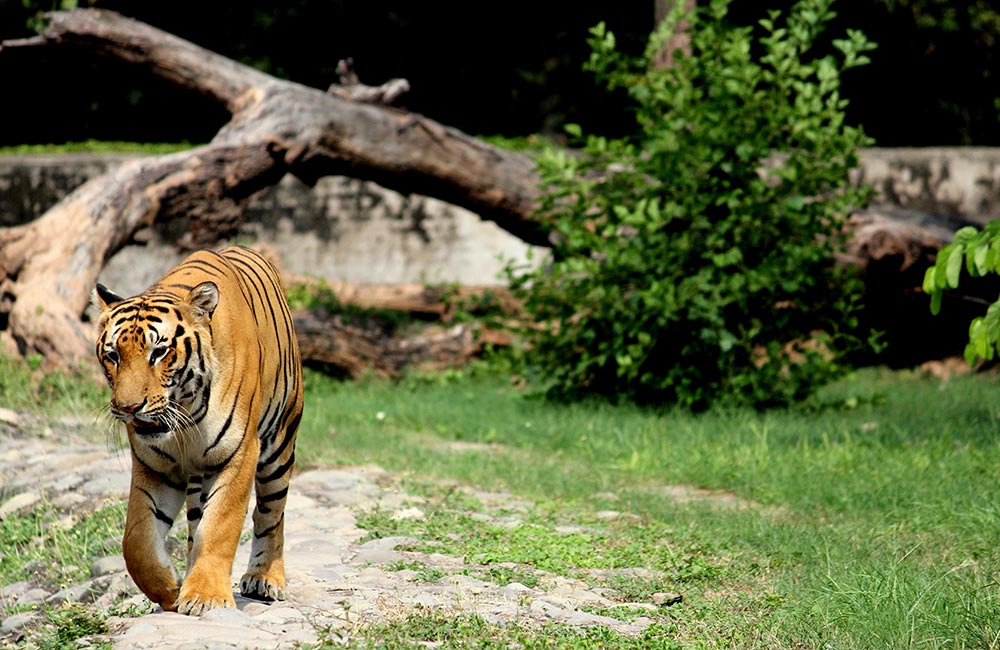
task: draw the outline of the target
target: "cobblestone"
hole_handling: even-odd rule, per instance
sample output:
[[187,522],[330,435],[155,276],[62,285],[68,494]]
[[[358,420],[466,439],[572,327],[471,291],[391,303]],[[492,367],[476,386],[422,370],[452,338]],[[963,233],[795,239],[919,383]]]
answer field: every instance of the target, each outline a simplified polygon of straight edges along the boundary
[[[376,466],[302,471],[293,478],[286,519],[287,601],[267,604],[236,596],[237,609],[211,611],[197,619],[151,607],[126,574],[117,540],[106,540],[108,556],[95,561],[89,570],[93,578],[52,593],[27,581],[0,586],[0,611],[32,605],[37,609],[6,617],[0,627],[0,644],[21,639],[41,617],[42,607],[75,601],[109,612],[146,611],[141,616],[111,615],[109,640],[116,650],[232,648],[237,650],[291,648],[317,641],[321,632],[346,638],[368,625],[395,619],[417,611],[480,615],[487,621],[555,622],[576,626],[604,626],[623,633],[640,633],[650,622],[642,617],[626,621],[586,612],[584,608],[613,606],[613,602],[580,580],[558,576],[533,587],[518,583],[502,585],[460,573],[482,568],[446,552],[424,553],[411,550],[418,541],[404,536],[362,541],[367,532],[359,528],[355,514],[380,509],[403,518],[422,518],[422,499],[397,490],[388,474]],[[15,512],[42,502],[71,508],[72,522],[89,507],[127,497],[129,455],[121,450],[48,436],[29,435],[9,427],[23,428],[27,415],[0,411],[7,430],[0,428],[0,474],[5,501],[0,512]],[[418,579],[418,572],[389,566],[400,562],[417,563],[446,575],[431,583]],[[237,553],[232,580],[236,585],[249,557],[249,533]],[[528,508],[527,503],[509,498],[510,511]],[[505,495],[490,493],[482,501],[502,503]]]

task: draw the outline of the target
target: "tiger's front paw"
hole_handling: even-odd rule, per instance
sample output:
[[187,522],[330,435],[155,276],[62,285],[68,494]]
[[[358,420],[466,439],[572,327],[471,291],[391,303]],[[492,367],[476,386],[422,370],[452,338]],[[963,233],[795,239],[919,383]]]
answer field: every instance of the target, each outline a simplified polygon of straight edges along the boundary
[[262,573],[245,573],[240,582],[240,589],[243,596],[260,600],[270,601],[281,600],[285,600],[284,585],[284,580],[279,578]]
[[212,609],[219,608],[232,608],[236,606],[231,590],[227,589],[225,591],[201,590],[190,588],[185,584],[180,591],[180,595],[177,601],[177,611],[182,614],[199,616]]

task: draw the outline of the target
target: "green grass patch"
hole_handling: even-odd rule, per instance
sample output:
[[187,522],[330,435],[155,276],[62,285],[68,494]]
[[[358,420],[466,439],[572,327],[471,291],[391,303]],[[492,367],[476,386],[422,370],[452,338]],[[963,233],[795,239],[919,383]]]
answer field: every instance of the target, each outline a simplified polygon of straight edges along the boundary
[[122,501],[110,503],[91,513],[69,515],[47,504],[23,513],[11,515],[0,521],[0,586],[26,580],[53,588],[80,583],[89,578],[91,565],[96,559],[121,551],[113,547],[120,538],[124,524],[126,503]]
[[[552,624],[540,628],[516,623],[505,625],[490,623],[480,617],[469,615],[413,614],[401,620],[366,628],[360,638],[350,639],[345,646],[355,650],[423,650],[429,647],[445,650],[472,648],[490,650],[572,648],[580,650],[670,650],[683,647],[672,638],[672,630],[655,624],[640,636],[622,635],[601,627],[573,628]],[[319,648],[345,648],[344,640],[329,633],[319,644],[306,647]]]
[[[999,474],[997,380],[990,376],[958,378],[946,384],[911,373],[860,372],[820,393],[806,405],[764,413],[720,408],[695,416],[678,410],[655,411],[599,403],[560,405],[524,396],[505,377],[473,372],[409,379],[401,383],[339,384],[313,374],[298,450],[305,462],[374,463],[419,477],[454,480],[486,490],[507,490],[542,503],[513,530],[468,515],[461,503],[429,514],[428,519],[395,522],[374,512],[365,524],[385,534],[411,534],[448,545],[450,552],[493,562],[519,562],[568,574],[586,567],[655,566],[670,578],[667,585],[633,583],[634,595],[640,599],[663,587],[683,592],[684,604],[670,612],[682,638],[696,645],[743,647],[941,647],[996,647],[1000,628],[1000,559],[994,549],[1000,534],[1000,511],[995,498]],[[568,522],[586,528],[594,511],[610,508],[639,515],[641,523],[600,532],[553,533],[555,526]],[[701,489],[687,498],[677,485]]]
[[554,506],[534,508],[522,518],[509,519],[502,513],[492,521],[483,517],[485,505],[454,490],[443,489],[435,507],[422,519],[394,519],[389,512],[378,510],[360,514],[358,526],[369,531],[369,537],[412,536],[422,541],[415,550],[427,552],[446,550],[476,564],[488,565],[515,563],[563,575],[586,575],[581,571],[589,569],[620,569],[642,567],[664,573],[672,583],[706,579],[718,574],[719,568],[712,563],[715,554],[685,534],[659,522],[628,523],[624,525],[607,527],[590,519],[563,512]]
[[62,416],[73,416],[83,420],[97,423],[108,398],[108,388],[97,383],[82,369],[75,371],[41,372],[41,358],[13,359],[0,355],[0,407],[27,412],[42,416],[43,420],[53,420]]
[[[615,591],[618,602],[651,602],[657,592],[679,593],[684,601],[657,611],[651,631],[637,639],[599,631],[492,624],[472,618],[447,626],[431,613],[362,632],[354,647],[417,647],[422,641],[446,647],[540,647],[549,640],[562,647],[687,647],[1000,648],[1000,555],[995,551],[1000,525],[996,487],[1000,479],[998,380],[990,375],[957,378],[946,384],[908,372],[864,371],[826,389],[804,405],[766,413],[720,408],[698,415],[595,403],[561,405],[525,396],[507,376],[475,369],[387,382],[341,383],[308,371],[306,408],[298,448],[299,465],[375,463],[404,476],[404,486],[423,497],[424,519],[393,520],[387,512],[369,512],[361,522],[374,535],[408,535],[419,539],[420,549],[467,557],[469,575],[499,583],[524,582],[545,572],[572,576]],[[52,526],[61,515],[48,506],[0,521],[0,584],[40,576],[52,584],[82,580],[105,540],[119,536],[124,507],[120,503],[67,526]],[[90,411],[107,399],[102,389],[77,380],[42,377],[36,368],[0,359],[0,406],[46,412],[46,417]],[[426,567],[399,565],[429,583],[446,577]],[[460,486],[511,494],[499,500]]]
[[[93,641],[90,637],[105,635],[109,630],[105,616],[79,604],[66,607],[45,612],[46,623],[35,637],[34,644],[38,650],[60,650],[73,647],[82,647],[111,650],[112,644],[107,640]],[[84,646],[79,643],[81,639],[89,639]]]
[[87,141],[45,144],[28,144],[4,147],[0,147],[0,155],[28,155],[51,154],[80,153],[110,153],[156,155],[171,153],[190,149],[198,145],[186,142],[176,143],[144,143],[112,141],[85,140]]

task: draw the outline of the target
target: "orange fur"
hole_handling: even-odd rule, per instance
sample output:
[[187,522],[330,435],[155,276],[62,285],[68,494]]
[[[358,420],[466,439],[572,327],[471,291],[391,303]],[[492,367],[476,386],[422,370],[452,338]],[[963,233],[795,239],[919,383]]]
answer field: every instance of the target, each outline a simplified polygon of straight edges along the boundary
[[[284,506],[294,459],[294,442],[302,408],[302,376],[297,343],[280,279],[272,264],[249,249],[234,247],[217,252],[195,252],[141,295],[123,300],[99,284],[92,300],[100,312],[97,352],[112,390],[111,413],[125,423],[134,460],[123,549],[128,571],[142,591],[165,609],[196,615],[215,607],[235,606],[229,576],[251,494],[255,487],[254,535],[249,566],[240,584],[243,595],[265,599],[282,598],[285,585],[283,555]],[[189,528],[188,573],[182,581],[175,573],[164,542],[173,521],[185,503]]]

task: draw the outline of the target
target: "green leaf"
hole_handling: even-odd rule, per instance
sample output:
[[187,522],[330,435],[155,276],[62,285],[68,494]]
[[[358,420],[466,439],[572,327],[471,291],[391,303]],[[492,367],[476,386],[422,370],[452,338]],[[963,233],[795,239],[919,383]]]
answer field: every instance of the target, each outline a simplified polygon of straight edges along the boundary
[[988,268],[986,264],[987,256],[989,249],[989,245],[979,245],[975,250],[972,256],[972,260],[975,270],[975,274],[980,276],[984,275],[988,272]]
[[946,277],[949,288],[954,288],[958,287],[964,253],[964,246],[955,246],[948,258],[946,266]]
[[931,295],[930,312],[931,310],[932,315],[936,315],[940,312],[942,301],[943,295],[941,291],[933,291]]
[[922,286],[923,292],[929,295],[939,292],[939,290],[935,281],[935,267],[930,267],[926,269]]

